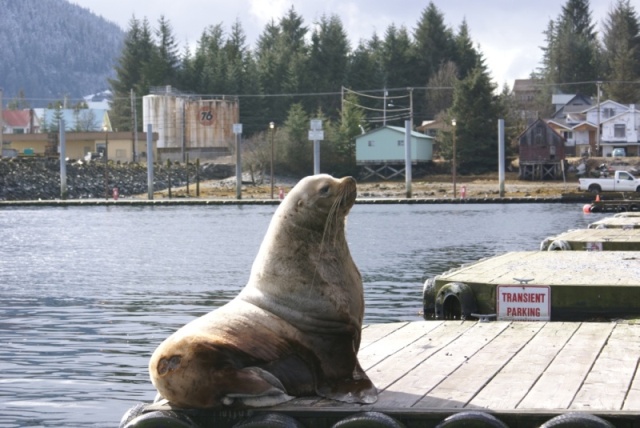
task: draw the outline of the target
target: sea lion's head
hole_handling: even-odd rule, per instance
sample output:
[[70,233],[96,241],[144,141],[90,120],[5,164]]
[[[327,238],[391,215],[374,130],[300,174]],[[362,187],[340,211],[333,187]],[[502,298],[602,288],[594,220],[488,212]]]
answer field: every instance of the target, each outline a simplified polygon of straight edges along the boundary
[[327,174],[319,174],[306,177],[299,181],[284,199],[275,215],[294,223],[297,226],[314,229],[324,230],[328,227],[343,225],[343,220],[355,203],[357,192],[356,180],[352,177],[335,178]]

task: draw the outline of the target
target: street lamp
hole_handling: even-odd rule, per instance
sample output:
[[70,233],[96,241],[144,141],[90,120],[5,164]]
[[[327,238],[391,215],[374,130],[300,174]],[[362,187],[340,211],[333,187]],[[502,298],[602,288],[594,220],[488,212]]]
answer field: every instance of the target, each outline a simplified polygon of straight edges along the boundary
[[453,192],[453,196],[454,200],[457,196],[456,187],[456,165],[457,161],[456,156],[457,149],[456,148],[456,119],[454,118],[451,122],[453,128],[452,141],[452,170]]
[[105,125],[103,129],[105,133],[105,141],[104,158],[103,156],[104,162],[104,175],[105,195],[105,199],[108,199],[109,195],[108,176],[108,127]]
[[271,197],[271,199],[274,199],[274,168],[273,170],[274,164],[274,138],[275,128],[275,124],[272,120],[272,122],[270,122],[269,127],[271,131],[271,151],[270,174]]

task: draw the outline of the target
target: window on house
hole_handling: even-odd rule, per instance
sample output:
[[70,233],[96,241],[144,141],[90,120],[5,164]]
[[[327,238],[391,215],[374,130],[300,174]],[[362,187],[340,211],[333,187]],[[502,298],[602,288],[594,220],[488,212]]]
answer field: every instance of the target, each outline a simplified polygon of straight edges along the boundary
[[603,111],[603,117],[607,118],[612,117],[615,113],[615,112],[613,108],[604,108]]
[[573,138],[573,132],[571,131],[566,131],[562,133],[564,134],[563,135],[566,140],[572,140]]
[[625,137],[626,130],[626,126],[623,124],[615,124],[614,127],[614,138],[621,138]]
[[368,140],[368,145],[369,147],[373,147],[374,145],[374,141],[370,140],[369,142]]
[[399,140],[398,139],[397,144],[399,147],[403,147],[404,145],[404,140]]

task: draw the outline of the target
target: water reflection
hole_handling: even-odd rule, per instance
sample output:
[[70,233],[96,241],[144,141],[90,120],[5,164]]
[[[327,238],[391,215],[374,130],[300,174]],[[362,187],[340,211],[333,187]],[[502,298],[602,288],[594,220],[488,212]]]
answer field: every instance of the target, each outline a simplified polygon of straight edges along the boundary
[[[155,346],[177,328],[233,298],[248,279],[250,267],[274,210],[274,206],[224,207],[91,207],[56,209],[7,209],[0,211],[0,372],[0,426],[116,426],[121,415],[136,402],[152,400],[154,393],[145,367]],[[466,263],[511,250],[537,250],[541,240],[550,235],[590,224],[604,215],[583,215],[580,205],[356,205],[349,217],[347,235],[353,256],[362,273],[366,300],[365,323],[420,319],[422,285],[425,279]]]

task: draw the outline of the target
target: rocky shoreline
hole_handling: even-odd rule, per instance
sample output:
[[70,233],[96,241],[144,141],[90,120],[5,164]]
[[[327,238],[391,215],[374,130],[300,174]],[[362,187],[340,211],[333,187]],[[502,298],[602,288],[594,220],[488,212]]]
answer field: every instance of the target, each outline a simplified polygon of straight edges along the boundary
[[[146,164],[109,162],[105,170],[105,164],[99,160],[91,162],[77,161],[67,163],[67,199],[83,199],[112,197],[113,188],[117,188],[120,197],[131,197],[141,194],[146,194],[148,190],[147,179],[147,169]],[[35,158],[20,158],[0,159],[0,200],[8,201],[23,200],[52,200],[61,198],[60,167],[59,159]],[[160,191],[173,187],[179,187],[199,181],[222,179],[235,174],[235,165],[207,163],[200,165],[198,169],[195,164],[165,164],[154,165],[154,190]]]

